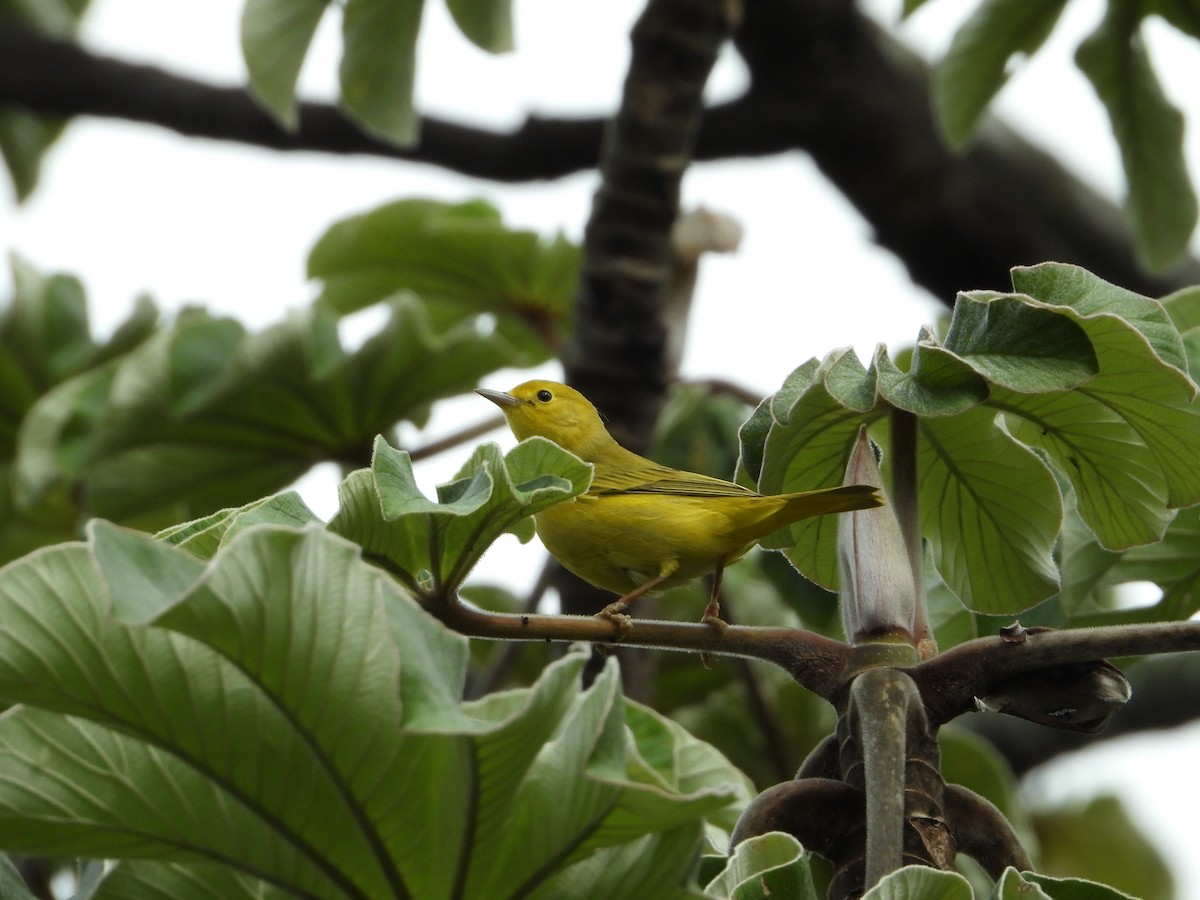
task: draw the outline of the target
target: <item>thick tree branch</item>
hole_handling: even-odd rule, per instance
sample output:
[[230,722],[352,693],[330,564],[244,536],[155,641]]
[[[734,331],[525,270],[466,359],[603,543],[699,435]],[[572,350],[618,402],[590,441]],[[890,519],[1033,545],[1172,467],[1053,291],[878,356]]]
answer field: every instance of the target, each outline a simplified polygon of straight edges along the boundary
[[1193,260],[1170,277],[1148,277],[1135,262],[1124,215],[1045,153],[993,120],[964,155],[956,155],[946,147],[933,118],[929,67],[844,0],[759,0],[748,5],[745,21],[735,41],[751,71],[754,92],[765,106],[774,96],[779,128],[792,128],[796,145],[810,152],[821,169],[874,227],[876,240],[904,261],[913,279],[946,303],[960,290],[979,288],[1008,289],[1010,267],[1049,260],[1076,263],[1124,287],[1159,297],[1175,286],[1200,280],[1200,268]]
[[[1003,127],[992,125],[966,156],[952,156],[942,145],[929,112],[928,68],[841,0],[760,0],[750,5],[738,44],[753,73],[752,89],[742,99],[707,110],[693,152],[698,161],[806,150],[875,228],[878,240],[905,261],[915,281],[948,303],[959,288],[1006,287],[1008,267],[1049,259],[1077,263],[1120,285],[1154,296],[1200,280],[1200,265],[1192,261],[1167,276],[1147,276],[1134,262],[1123,214],[1046,155]],[[44,38],[0,20],[0,102],[54,114],[118,117],[167,127],[185,135],[233,141],[276,149],[376,155],[441,166],[470,176],[505,182],[551,179],[596,166],[606,120],[529,118],[518,130],[503,134],[426,117],[418,146],[402,150],[363,134],[332,105],[302,103],[298,131],[286,133],[239,88],[209,86],[152,68],[99,57],[75,45]]]
[[582,271],[574,305],[574,327],[563,357],[568,379],[609,415],[609,427],[620,442],[636,451],[646,450],[669,384],[665,305],[673,267],[671,238],[679,211],[680,184],[691,161],[699,122],[703,114],[703,89],[718,54],[740,15],[740,0],[651,0],[631,32],[632,55],[620,107],[607,132],[600,161],[601,181],[585,231]]
[[995,686],[1014,677],[1040,670],[1114,657],[1151,655],[1200,650],[1200,621],[1175,622],[1029,632],[1023,641],[1013,641],[998,637],[979,638],[956,646],[912,669],[910,673],[921,689],[931,716],[940,724],[976,709],[976,699],[986,697]]
[[404,149],[365,134],[334,105],[306,102],[299,106],[299,127],[293,132],[286,131],[240,87],[218,87],[172,74],[159,68],[98,56],[75,44],[44,37],[0,18],[0,102],[55,115],[88,115],[117,118],[165,127],[187,136],[223,140],[278,150],[372,155],[437,165],[469,175],[499,181],[522,181],[554,178],[595,166],[605,121],[600,118],[580,120],[529,119],[517,132],[502,134],[426,117],[422,119],[422,138],[415,148]]

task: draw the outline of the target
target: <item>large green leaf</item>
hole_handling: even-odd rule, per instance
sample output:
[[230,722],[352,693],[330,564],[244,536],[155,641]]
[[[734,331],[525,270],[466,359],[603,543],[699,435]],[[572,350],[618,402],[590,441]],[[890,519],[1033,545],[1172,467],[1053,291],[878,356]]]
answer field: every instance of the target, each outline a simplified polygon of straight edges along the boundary
[[922,531],[937,536],[931,543],[932,558],[938,572],[969,609],[997,614],[1019,611],[1052,595],[1059,584],[1052,553],[1062,514],[1059,493],[1052,474],[1031,451],[996,427],[993,412],[984,407],[954,417],[924,419],[920,424],[919,479]]
[[453,482],[439,487],[437,501],[427,499],[416,484],[408,454],[395,450],[380,438],[376,440],[371,469],[353,472],[341,486],[341,507],[329,528],[361,545],[372,557],[383,562],[414,594],[431,599],[444,598],[456,590],[488,545],[506,531],[514,531],[526,541],[532,536],[532,523],[528,517],[547,506],[582,493],[590,483],[591,467],[549,441],[538,437],[521,442],[505,457],[494,443],[480,446]]
[[1197,202],[1187,169],[1183,143],[1185,124],[1184,117],[1165,95],[1152,66],[1140,32],[1140,15],[1137,3],[1110,2],[1101,26],[1079,46],[1075,59],[1106,107],[1120,149],[1128,185],[1128,204],[1138,252],[1148,266],[1160,270],[1179,258],[1186,250],[1197,221]]
[[1014,434],[1047,452],[1076,490],[1081,515],[1106,548],[1123,548],[1156,540],[1162,535],[1174,509],[1200,502],[1200,472],[1187,461],[1200,451],[1200,408],[1193,402],[1198,388],[1188,376],[1185,346],[1166,311],[1156,302],[1113,286],[1077,267],[1047,264],[1035,268],[1013,270],[1014,285],[1041,301],[1073,309],[1096,350],[1100,371],[1088,383],[1071,392],[1025,397],[1011,392],[993,391],[993,405],[1022,417],[1024,425],[1014,425]]
[[[15,254],[11,259],[14,289],[11,301],[0,313],[0,562],[11,560],[35,548],[75,537],[78,519],[77,499],[64,484],[31,499],[25,492],[15,457],[22,456],[21,468],[55,486],[61,467],[76,464],[85,452],[86,443],[111,384],[112,361],[147,339],[157,323],[158,313],[151,301],[143,299],[105,342],[96,341],[91,334],[87,307],[78,279],[62,274],[43,274]],[[30,420],[29,413],[37,402],[56,392],[61,397],[52,416]],[[54,434],[53,452],[44,453],[40,440]],[[38,447],[32,456],[21,448]]]
[[321,301],[343,313],[355,311],[401,291],[412,291],[427,299],[456,304],[470,310],[498,315],[496,328],[528,352],[540,352],[542,359],[564,336],[580,264],[579,248],[560,236],[548,241],[531,232],[505,229],[494,209],[481,201],[454,205],[425,200],[402,200],[333,224],[321,237],[308,255],[308,275],[322,282]]
[[413,108],[413,95],[417,36],[419,31],[423,0],[346,0],[343,10],[343,53],[339,73],[342,104],[350,115],[368,131],[400,145],[414,144],[418,136],[418,119]]
[[[432,401],[466,391],[485,373],[525,360],[500,334],[481,334],[471,318],[427,307],[411,296],[392,301],[388,322],[352,354],[341,349],[334,315],[320,309],[304,312],[258,334],[246,334],[238,323],[193,312],[117,361],[102,385],[85,373],[83,381],[68,381],[39,400],[27,415],[17,471],[19,500],[28,507],[48,492],[64,486],[86,501],[86,513],[118,518],[156,514],[158,524],[208,512],[281,489],[321,459],[365,460],[373,436],[405,418],[422,421]],[[86,422],[80,423],[80,396],[88,395]]]
[[123,862],[111,868],[91,892],[77,895],[70,900],[285,900],[291,895],[221,864],[181,864],[137,860]]
[[[857,410],[847,409],[832,397],[821,375],[831,366],[823,366],[793,405],[784,413],[787,417],[770,430],[764,446],[763,463],[757,486],[764,493],[779,493],[831,486],[841,482],[850,448],[863,416]],[[835,517],[819,517],[800,521],[786,531],[767,537],[762,546],[787,549],[788,558],[807,576],[823,586],[835,585],[837,574],[836,543],[837,531]]]
[[[917,417],[921,521],[935,567],[953,592],[973,610],[1001,615],[1019,612],[1053,594],[1059,582],[1052,555],[1062,520],[1062,504],[1051,466],[1072,489],[1081,515],[1104,547],[1124,548],[1160,539],[1177,508],[1200,502],[1200,470],[1190,462],[1200,456],[1200,408],[1193,402],[1198,389],[1188,375],[1187,346],[1162,304],[1118,288],[1076,267],[1047,264],[1013,271],[1016,294],[981,292],[960,295],[944,340],[924,329],[905,369],[880,350],[866,369],[849,350],[799,367],[776,396],[761,405],[743,428],[739,478],[770,494],[838,484],[850,442],[861,425],[870,423],[882,438],[889,409],[903,409]],[[771,535],[763,545],[782,548],[805,575],[823,585],[834,585],[834,528],[817,518],[798,523],[787,536]],[[1186,297],[1175,301],[1176,316],[1185,316]]]
[[240,22],[242,51],[247,67],[251,92],[287,128],[294,129],[298,123],[295,93],[298,76],[318,25],[329,4],[327,0],[246,0]]
[[[0,719],[0,846],[16,850],[153,860],[111,875],[95,896],[131,896],[142,883],[160,895],[203,896],[202,883],[242,885],[226,896],[292,895],[330,897],[553,895],[575,865],[597,866],[596,853],[629,862],[629,843],[647,839],[663,868],[644,866],[621,884],[679,885],[701,835],[701,817],[728,805],[740,780],[683,741],[669,752],[681,765],[670,778],[645,760],[662,757],[661,724],[649,741],[628,729],[615,666],[610,666],[587,692],[577,686],[587,654],[575,653],[548,668],[535,686],[461,704],[467,642],[422,613],[380,570],[363,562],[358,548],[318,527],[248,526],[224,542],[208,562],[146,536],[96,522],[89,543],[54,548],[0,569],[0,698],[24,704]],[[249,894],[243,876],[269,887]],[[210,879],[215,863],[231,870]]]
[[[157,323],[159,313],[149,300],[140,300],[130,315],[113,333],[107,342],[97,342],[91,335],[89,314],[82,284],[73,276],[59,273],[43,274],[17,254],[11,254],[10,259],[14,289],[11,303],[0,317],[0,345],[5,349],[4,407],[22,409],[36,395],[72,376],[98,366],[128,351],[149,337]],[[23,382],[8,381],[13,367],[20,371]]]
[[946,54],[936,68],[934,86],[935,104],[943,130],[954,146],[961,147],[970,138],[989,103],[1007,81],[1009,60],[1019,54],[1031,56],[1041,47],[1057,22],[1067,0],[1044,0],[1032,4],[1022,0],[983,0],[956,33]]

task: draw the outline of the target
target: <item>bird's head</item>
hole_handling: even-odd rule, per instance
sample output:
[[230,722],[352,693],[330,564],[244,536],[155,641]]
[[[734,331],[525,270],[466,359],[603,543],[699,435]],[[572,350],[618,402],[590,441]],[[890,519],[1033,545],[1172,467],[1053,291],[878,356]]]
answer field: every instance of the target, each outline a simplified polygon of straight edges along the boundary
[[597,441],[610,440],[597,410],[581,393],[566,385],[550,381],[532,380],[517,386],[507,393],[479,388],[475,392],[495,403],[501,408],[514,435],[520,440],[536,435],[548,438],[564,448],[585,458],[587,452]]

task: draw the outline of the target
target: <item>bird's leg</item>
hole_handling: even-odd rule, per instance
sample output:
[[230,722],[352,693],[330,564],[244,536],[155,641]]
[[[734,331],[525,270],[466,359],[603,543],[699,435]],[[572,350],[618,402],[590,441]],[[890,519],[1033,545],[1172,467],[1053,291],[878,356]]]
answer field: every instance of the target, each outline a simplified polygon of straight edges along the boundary
[[647,580],[608,605],[598,613],[596,617],[608,619],[614,622],[622,637],[629,630],[631,618],[623,612],[633,601],[647,593],[652,591],[665,581],[679,569],[678,560],[670,559],[663,562],[659,574]]
[[709,601],[701,620],[703,623],[711,625],[722,633],[729,625],[719,617],[720,607],[719,600],[724,568],[724,559],[718,559],[714,573],[712,588]]

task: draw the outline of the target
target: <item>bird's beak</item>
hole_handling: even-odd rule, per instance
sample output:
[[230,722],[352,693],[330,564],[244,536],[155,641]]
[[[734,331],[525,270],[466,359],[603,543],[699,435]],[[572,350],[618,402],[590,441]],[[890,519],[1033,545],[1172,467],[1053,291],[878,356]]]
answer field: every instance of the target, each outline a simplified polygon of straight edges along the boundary
[[512,408],[519,404],[519,400],[508,393],[487,389],[479,388],[474,391],[481,396],[491,401],[503,409]]

